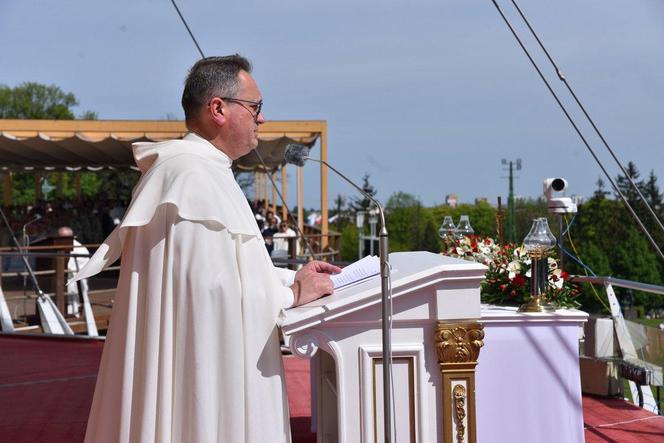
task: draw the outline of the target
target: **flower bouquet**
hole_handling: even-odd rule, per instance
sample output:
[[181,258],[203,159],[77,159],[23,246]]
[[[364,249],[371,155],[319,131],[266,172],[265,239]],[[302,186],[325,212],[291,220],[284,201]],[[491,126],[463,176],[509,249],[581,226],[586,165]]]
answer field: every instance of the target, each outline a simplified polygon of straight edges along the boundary
[[[486,265],[488,269],[481,287],[483,303],[498,305],[511,305],[518,306],[530,300],[530,287],[531,260],[523,247],[513,244],[498,245],[491,237],[481,237],[472,235],[458,238],[453,237],[444,239],[444,250],[441,254],[478,262]],[[569,280],[569,274],[561,270],[555,257],[548,257],[547,289],[543,295],[545,299],[562,308],[575,308],[580,306],[576,299],[580,291],[578,287]]]

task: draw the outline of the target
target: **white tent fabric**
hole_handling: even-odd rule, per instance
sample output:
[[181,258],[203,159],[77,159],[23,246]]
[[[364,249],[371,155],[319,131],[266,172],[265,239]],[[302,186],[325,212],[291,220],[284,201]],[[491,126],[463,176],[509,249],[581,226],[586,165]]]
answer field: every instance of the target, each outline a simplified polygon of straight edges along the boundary
[[[136,142],[151,142],[181,137],[186,133],[148,134],[141,136],[114,133],[99,135],[77,132],[72,133],[40,132],[25,137],[10,131],[0,131],[0,168],[7,170],[65,170],[74,171],[83,169],[96,170],[103,168],[125,168],[134,167],[131,145]],[[274,138],[260,138],[258,151],[270,170],[276,169],[284,163],[283,152],[290,143],[299,143],[312,147],[319,135],[313,134],[309,136],[293,138],[285,136]],[[253,152],[234,162],[234,169],[246,170],[264,169]]]

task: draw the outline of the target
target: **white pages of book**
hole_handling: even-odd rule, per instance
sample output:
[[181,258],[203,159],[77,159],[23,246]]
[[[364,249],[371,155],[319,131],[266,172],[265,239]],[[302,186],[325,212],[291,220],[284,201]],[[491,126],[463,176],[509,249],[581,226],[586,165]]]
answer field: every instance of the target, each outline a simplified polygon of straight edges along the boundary
[[367,256],[351,264],[342,269],[342,272],[331,276],[332,281],[336,290],[379,274],[380,272],[380,259],[376,256]]

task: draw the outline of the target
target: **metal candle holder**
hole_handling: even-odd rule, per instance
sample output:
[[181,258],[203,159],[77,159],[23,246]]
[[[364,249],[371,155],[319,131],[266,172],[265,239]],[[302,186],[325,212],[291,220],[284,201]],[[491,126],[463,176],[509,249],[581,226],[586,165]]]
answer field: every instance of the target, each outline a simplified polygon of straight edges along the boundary
[[520,306],[518,312],[550,312],[555,311],[555,307],[551,303],[544,301],[543,294],[547,291],[548,271],[548,252],[554,245],[556,240],[549,228],[547,218],[539,218],[534,220],[529,233],[524,240],[524,245],[531,260],[530,293],[531,297],[530,301]]

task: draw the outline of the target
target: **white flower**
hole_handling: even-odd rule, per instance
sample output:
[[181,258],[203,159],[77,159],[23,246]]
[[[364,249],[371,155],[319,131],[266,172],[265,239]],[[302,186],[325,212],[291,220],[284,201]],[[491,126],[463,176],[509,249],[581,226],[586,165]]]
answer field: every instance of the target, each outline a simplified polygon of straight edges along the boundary
[[518,260],[514,260],[507,265],[508,277],[510,280],[514,279],[517,273],[519,273],[521,266],[520,262]]
[[557,289],[561,289],[563,286],[564,281],[562,277],[562,270],[558,269],[556,269],[550,274],[549,279],[550,283],[554,285]]
[[527,252],[524,247],[520,246],[520,247],[515,248],[514,252],[514,256],[515,258],[519,258],[523,257],[527,255]]

